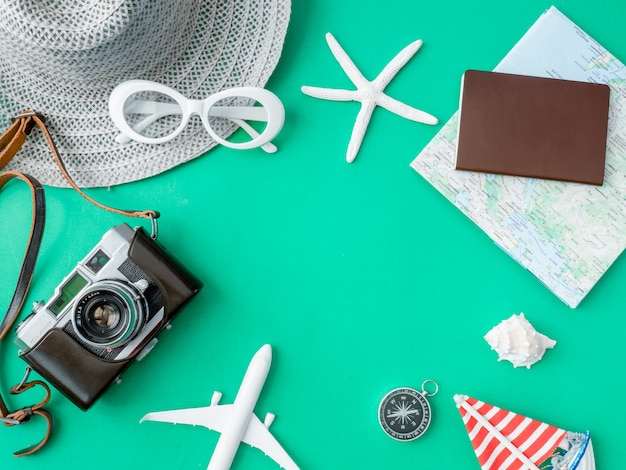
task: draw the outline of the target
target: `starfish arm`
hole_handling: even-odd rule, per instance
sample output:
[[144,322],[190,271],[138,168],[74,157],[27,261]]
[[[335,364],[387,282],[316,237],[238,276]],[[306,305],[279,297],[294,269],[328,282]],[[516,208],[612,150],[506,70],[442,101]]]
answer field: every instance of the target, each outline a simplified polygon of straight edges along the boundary
[[399,71],[415,54],[419,50],[423,43],[421,39],[413,42],[400,51],[383,69],[372,83],[376,87],[381,90],[385,88],[396,75]]
[[322,99],[336,101],[356,101],[355,96],[355,91],[350,90],[336,89],[308,86],[302,86],[301,91],[305,94],[312,97]]
[[434,125],[438,124],[438,119],[432,115],[394,99],[383,93],[380,93],[377,97],[377,104],[382,107],[400,116],[413,121],[425,124]]
[[364,101],[358,114],[352,132],[346,155],[346,160],[348,163],[352,163],[356,157],[359,150],[372,115],[373,111],[377,104],[373,101]]
[[359,88],[364,85],[369,83],[358,69],[354,63],[347,54],[331,33],[326,33],[326,39],[331,51],[341,67],[352,82]]

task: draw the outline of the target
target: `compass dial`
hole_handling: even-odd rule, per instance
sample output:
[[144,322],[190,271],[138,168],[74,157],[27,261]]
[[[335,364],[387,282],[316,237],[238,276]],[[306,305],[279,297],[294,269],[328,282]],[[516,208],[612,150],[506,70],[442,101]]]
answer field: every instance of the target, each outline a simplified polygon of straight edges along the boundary
[[384,431],[391,437],[397,440],[404,441],[410,441],[418,438],[426,431],[430,423],[431,415],[430,406],[423,394],[414,389],[405,387],[395,389],[388,393],[383,399],[380,404],[378,413],[379,421]]

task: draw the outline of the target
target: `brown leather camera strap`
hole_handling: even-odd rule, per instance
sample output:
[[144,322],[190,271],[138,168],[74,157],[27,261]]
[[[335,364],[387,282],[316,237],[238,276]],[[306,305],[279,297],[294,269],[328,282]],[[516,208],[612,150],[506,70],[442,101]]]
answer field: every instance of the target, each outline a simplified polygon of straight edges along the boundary
[[32,212],[31,228],[28,243],[19,275],[17,285],[5,316],[0,325],[0,340],[6,335],[16,319],[24,303],[32,278],[33,273],[43,234],[45,221],[45,200],[43,188],[39,182],[31,176],[16,172],[5,172],[0,174],[0,190],[4,187],[6,183],[14,178],[20,179],[27,183],[31,191],[33,205]]
[[[31,230],[25,254],[15,290],[6,314],[0,321],[0,340],[4,338],[15,322],[24,304],[30,285],[43,234],[45,219],[45,199],[43,189],[39,181],[31,176],[13,171],[0,172],[0,190],[12,179],[17,178],[27,183],[30,188],[33,204]],[[14,118],[12,126],[0,137],[0,170],[4,168],[17,153],[34,127],[39,127],[42,131],[60,171],[71,187],[92,204],[102,209],[125,216],[151,219],[153,226],[153,236],[156,236],[156,220],[159,216],[158,212],[151,210],[144,211],[115,209],[97,202],[82,191],[71,178],[46,127],[44,116],[35,112],[27,111]],[[52,418],[49,412],[43,409],[50,397],[50,390],[47,384],[39,380],[27,381],[30,368],[21,382],[10,390],[10,394],[20,394],[38,385],[45,389],[45,397],[37,404],[14,411],[10,411],[4,399],[0,393],[0,422],[8,426],[12,426],[28,422],[33,415],[41,416],[47,422],[47,430],[43,439],[38,443],[14,453],[18,457],[29,455],[43,447],[50,437],[52,426]]]
[[96,201],[85,193],[78,186],[73,180],[65,166],[62,160],[51,136],[45,124],[45,118],[42,114],[32,111],[26,111],[14,118],[13,124],[0,139],[0,170],[13,158],[32,130],[34,126],[39,127],[43,133],[46,140],[50,148],[56,163],[69,185],[88,201],[99,208],[118,214],[130,217],[139,217],[153,220],[159,218],[159,212],[152,210],[125,210],[113,208],[100,203]]
[[43,447],[49,439],[52,431],[53,421],[51,414],[43,408],[48,403],[51,394],[49,386],[44,382],[40,380],[27,381],[30,370],[28,367],[26,374],[23,380],[18,384],[13,387],[9,392],[13,395],[20,394],[37,386],[43,387],[45,393],[44,397],[39,403],[11,412],[6,409],[6,405],[0,397],[0,401],[3,408],[2,413],[6,412],[6,416],[3,416],[2,422],[7,426],[19,425],[30,421],[32,416],[40,416],[46,421],[46,431],[42,440],[12,454],[16,457],[21,457],[31,455]]
[[[25,182],[30,188],[33,206],[30,233],[24,257],[14,293],[6,313],[0,324],[0,340],[4,338],[16,320],[25,301],[31,282],[37,257],[42,239],[45,221],[45,200],[43,188],[39,182],[31,176],[16,172],[5,172],[0,174],[0,190],[12,179],[17,178]],[[50,388],[43,382],[38,380],[27,382],[27,375],[21,382],[10,390],[10,394],[19,394],[36,386],[42,386],[45,391],[45,397],[40,403],[14,411],[10,411],[4,399],[0,393],[0,421],[7,426],[11,426],[27,422],[34,414],[43,417],[47,424],[47,429],[43,439],[38,443],[14,453],[18,457],[32,454],[41,448],[48,441],[52,427],[52,416],[43,408],[50,398]],[[5,137],[1,136],[0,142]]]

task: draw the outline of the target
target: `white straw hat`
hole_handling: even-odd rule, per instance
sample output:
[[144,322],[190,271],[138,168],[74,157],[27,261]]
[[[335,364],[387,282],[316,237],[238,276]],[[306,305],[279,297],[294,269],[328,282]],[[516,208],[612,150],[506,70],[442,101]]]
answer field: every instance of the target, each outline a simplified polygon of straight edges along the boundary
[[[8,128],[12,118],[27,108],[42,113],[69,173],[80,187],[108,186],[141,179],[157,174],[200,155],[216,145],[199,120],[193,120],[181,135],[168,143],[156,145],[133,142],[119,144],[114,140],[118,132],[108,114],[108,97],[116,85],[129,79],[148,79],[168,85],[189,98],[201,99],[223,89],[238,86],[264,86],[280,58],[290,14],[290,0],[41,0],[34,2],[19,0],[6,0],[0,13],[0,130]],[[67,185],[56,165],[41,132],[34,131],[18,154],[6,168],[31,174],[45,184],[56,186]]]

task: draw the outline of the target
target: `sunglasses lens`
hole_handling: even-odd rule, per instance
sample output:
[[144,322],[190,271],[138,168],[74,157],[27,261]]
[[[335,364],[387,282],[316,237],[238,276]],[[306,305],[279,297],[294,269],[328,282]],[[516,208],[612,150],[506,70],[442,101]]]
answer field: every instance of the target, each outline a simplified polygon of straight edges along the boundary
[[237,96],[231,96],[218,101],[209,109],[207,118],[212,129],[219,138],[235,147],[246,147],[248,143],[258,138],[265,130],[267,126],[268,114],[265,108],[249,97]]
[[180,104],[170,96],[156,91],[141,91],[133,94],[129,96],[124,105],[124,113],[125,119],[129,126],[136,132],[143,137],[149,139],[157,139],[166,138],[179,128],[182,122],[183,114]]

